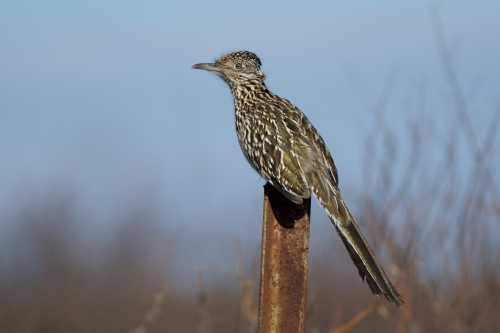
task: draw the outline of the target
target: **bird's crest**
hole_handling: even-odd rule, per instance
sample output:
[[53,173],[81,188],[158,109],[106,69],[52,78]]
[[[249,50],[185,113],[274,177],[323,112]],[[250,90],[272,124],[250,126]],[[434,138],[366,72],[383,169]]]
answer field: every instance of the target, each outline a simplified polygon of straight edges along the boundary
[[249,51],[235,51],[226,54],[222,56],[216,60],[216,64],[225,65],[231,64],[238,67],[241,66],[241,69],[244,69],[246,67],[252,67],[255,69],[259,69],[262,65],[262,63],[258,56],[254,53]]

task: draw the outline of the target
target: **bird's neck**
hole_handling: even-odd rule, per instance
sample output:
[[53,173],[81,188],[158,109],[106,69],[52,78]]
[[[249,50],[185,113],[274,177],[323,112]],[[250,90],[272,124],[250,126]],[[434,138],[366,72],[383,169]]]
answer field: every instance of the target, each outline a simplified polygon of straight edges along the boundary
[[249,81],[242,82],[235,84],[230,84],[232,94],[234,99],[235,105],[237,107],[243,104],[248,104],[258,99],[261,99],[271,95],[271,93],[268,89],[263,81],[259,80],[247,80]]

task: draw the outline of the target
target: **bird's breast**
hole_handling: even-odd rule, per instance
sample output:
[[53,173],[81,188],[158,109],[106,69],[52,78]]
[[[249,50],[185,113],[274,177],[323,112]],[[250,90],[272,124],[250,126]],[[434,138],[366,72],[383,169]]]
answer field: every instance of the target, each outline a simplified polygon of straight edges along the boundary
[[242,112],[236,111],[236,130],[239,144],[244,155],[252,167],[264,178],[268,180],[270,179],[271,170],[276,163],[274,151],[276,147],[272,139],[272,131],[268,128],[271,126],[271,120],[267,118],[258,112]]

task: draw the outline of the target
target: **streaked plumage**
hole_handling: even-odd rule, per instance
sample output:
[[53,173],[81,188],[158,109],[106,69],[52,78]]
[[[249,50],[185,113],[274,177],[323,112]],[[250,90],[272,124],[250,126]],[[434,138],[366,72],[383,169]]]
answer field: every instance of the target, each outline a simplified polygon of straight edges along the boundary
[[331,155],[321,137],[302,111],[287,100],[271,93],[264,84],[265,76],[261,69],[261,61],[254,53],[247,51],[238,51],[222,56],[213,63],[195,64],[193,68],[212,71],[224,80],[230,87],[234,100],[237,137],[242,150],[250,165],[266,180],[293,202],[298,203],[314,194],[327,213],[333,223],[357,268],[361,277],[366,281],[374,294],[382,294],[390,301],[398,305],[402,304],[402,299],[382,269],[377,263],[339,191],[337,170]]

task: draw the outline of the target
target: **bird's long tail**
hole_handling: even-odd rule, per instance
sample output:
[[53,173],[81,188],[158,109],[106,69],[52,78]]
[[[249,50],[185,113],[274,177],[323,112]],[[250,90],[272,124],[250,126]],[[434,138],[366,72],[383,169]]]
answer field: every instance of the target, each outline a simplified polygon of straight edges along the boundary
[[331,220],[339,234],[352,260],[356,266],[362,279],[366,281],[373,293],[377,295],[382,295],[389,301],[399,306],[404,302],[402,298],[393,285],[381,267],[377,263],[374,255],[360,231],[358,225],[341,197],[340,192],[332,190],[336,192],[325,196],[325,192],[321,191],[315,191],[320,203],[326,210]]

